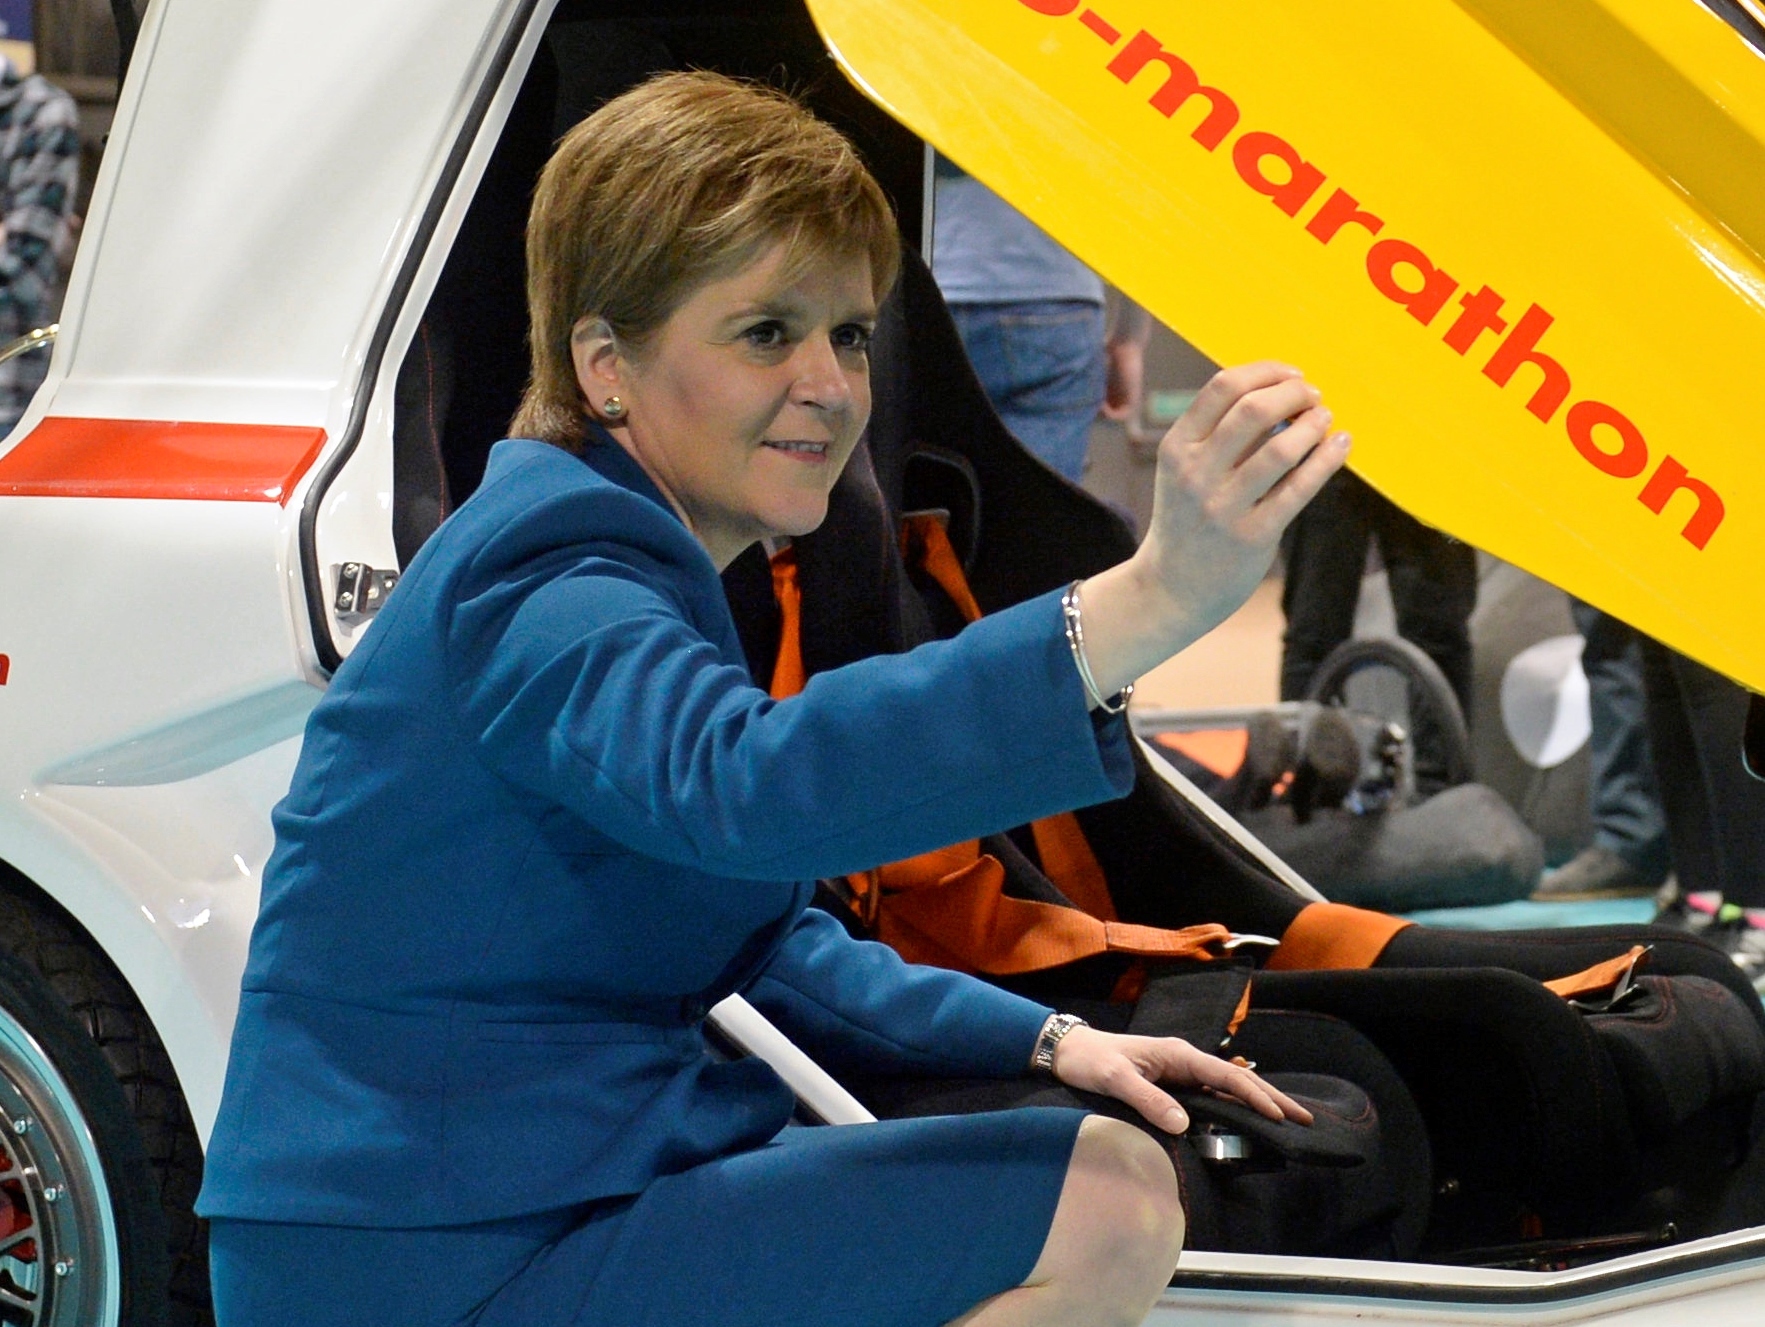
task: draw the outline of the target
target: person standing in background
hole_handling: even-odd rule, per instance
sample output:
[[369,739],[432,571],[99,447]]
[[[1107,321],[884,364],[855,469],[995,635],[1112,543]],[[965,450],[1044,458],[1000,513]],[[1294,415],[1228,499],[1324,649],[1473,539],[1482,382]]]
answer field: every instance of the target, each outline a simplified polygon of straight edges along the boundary
[[[1469,621],[1477,596],[1476,553],[1471,547],[1417,521],[1351,472],[1339,471],[1287,530],[1283,546],[1285,571],[1282,606],[1286,618],[1280,684],[1282,701],[1304,700],[1314,674],[1327,656],[1351,636],[1370,542],[1376,537],[1387,572],[1398,635],[1422,649],[1445,676],[1467,718],[1470,712],[1473,666]],[[1417,731],[1418,783],[1427,791],[1439,791],[1445,764],[1429,731]]]
[[[6,58],[0,55],[0,345],[56,320],[62,269],[69,257],[74,226],[72,211],[78,182],[80,147],[77,110],[72,96],[39,74],[24,75]],[[47,374],[48,352],[32,351],[0,364],[0,434],[14,427]]]
[[1671,864],[1668,831],[1649,740],[1641,640],[1633,628],[1583,601],[1571,598],[1571,613],[1584,641],[1582,667],[1589,685],[1591,719],[1589,792],[1594,841],[1559,868],[1545,875],[1534,898],[1554,900],[1651,893],[1665,880]]
[[1757,988],[1765,989],[1765,783],[1750,776],[1742,758],[1742,741],[1748,717],[1749,694],[1738,684],[1647,637],[1641,637],[1642,679],[1646,697],[1648,736],[1656,766],[1679,897],[1657,920],[1694,929],[1729,954]]
[[1037,457],[1075,485],[1082,479],[1092,422],[1100,415],[1120,422],[1137,414],[1143,390],[1144,349],[1150,334],[1151,317],[1135,305],[1126,305],[1113,328],[1108,325],[1103,280],[1028,219],[957,165],[939,157],[937,161],[932,269],[982,386],[1008,429]]

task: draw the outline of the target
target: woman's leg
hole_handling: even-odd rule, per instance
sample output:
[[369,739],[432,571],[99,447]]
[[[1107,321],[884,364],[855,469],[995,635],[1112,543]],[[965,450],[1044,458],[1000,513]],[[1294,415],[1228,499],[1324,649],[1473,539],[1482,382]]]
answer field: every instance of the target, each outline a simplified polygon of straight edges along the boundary
[[1173,1172],[1160,1147],[1134,1127],[1067,1109],[1024,1109],[836,1128],[790,1129],[772,1144],[660,1179],[635,1199],[483,1225],[427,1230],[381,1230],[217,1220],[212,1225],[212,1261],[220,1327],[532,1327],[934,1327],[952,1321],[1006,1327],[1040,1324],[1103,1327],[1139,1322],[1174,1265],[1183,1227]]
[[1184,1217],[1170,1157],[1159,1143],[1135,1126],[1093,1115],[1080,1128],[1047,1241],[1026,1283],[997,1296],[955,1320],[949,1327],[1133,1327],[1143,1321],[1174,1271],[1184,1234]]
[[[612,1239],[596,1229],[566,1236],[540,1255],[483,1307],[474,1327],[939,1327],[1037,1277],[1057,1283],[1054,1293],[1032,1295],[1063,1307],[1073,1327],[1131,1321],[1091,1312],[1092,1301],[1130,1298],[1112,1285],[1098,1284],[1073,1313],[1075,1278],[1087,1271],[1111,1281],[1112,1240],[1124,1241],[1119,1254],[1135,1265],[1148,1261],[1138,1240],[1125,1238],[1120,1210],[1145,1210],[1139,1199],[1104,1193],[1114,1178],[1127,1181],[1130,1190],[1148,1187],[1144,1154],[1109,1147],[1110,1128],[1098,1136],[1081,1110],[1031,1108],[840,1127],[790,1128],[768,1145],[660,1178],[617,1218]],[[1110,1235],[1066,1231],[1090,1209]],[[1145,1274],[1131,1279],[1142,1311],[1155,1288],[1139,1289]],[[1076,1179],[1071,1177],[1080,1134],[1088,1134]],[[1160,1158],[1172,1209],[1176,1206],[1170,1166]]]

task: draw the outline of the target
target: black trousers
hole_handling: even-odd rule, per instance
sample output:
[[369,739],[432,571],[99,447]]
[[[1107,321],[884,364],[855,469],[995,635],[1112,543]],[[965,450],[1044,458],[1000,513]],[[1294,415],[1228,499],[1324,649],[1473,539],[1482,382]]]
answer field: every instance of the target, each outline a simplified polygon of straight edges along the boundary
[[1765,907],[1765,784],[1750,777],[1742,764],[1742,738],[1749,701],[1744,688],[1645,637],[1642,642],[1643,679],[1647,697],[1649,738],[1665,811],[1674,867],[1682,888],[1689,892],[1720,890],[1726,901],[1748,907]]
[[1468,717],[1470,709],[1473,669],[1468,622],[1478,593],[1474,549],[1416,521],[1348,470],[1336,474],[1290,526],[1284,541],[1287,567],[1282,607],[1287,618],[1280,685],[1282,700],[1302,699],[1319,664],[1337,646],[1350,637],[1370,539],[1377,538],[1387,571],[1399,635],[1422,649],[1443,671]]

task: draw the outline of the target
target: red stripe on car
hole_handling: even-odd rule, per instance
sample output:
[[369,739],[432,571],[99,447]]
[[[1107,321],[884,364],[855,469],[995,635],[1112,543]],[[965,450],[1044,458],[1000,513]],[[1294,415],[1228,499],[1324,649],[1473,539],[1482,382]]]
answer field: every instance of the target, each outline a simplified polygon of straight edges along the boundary
[[0,459],[0,496],[135,498],[286,503],[296,484],[318,456],[327,438],[323,429],[315,427],[48,417]]

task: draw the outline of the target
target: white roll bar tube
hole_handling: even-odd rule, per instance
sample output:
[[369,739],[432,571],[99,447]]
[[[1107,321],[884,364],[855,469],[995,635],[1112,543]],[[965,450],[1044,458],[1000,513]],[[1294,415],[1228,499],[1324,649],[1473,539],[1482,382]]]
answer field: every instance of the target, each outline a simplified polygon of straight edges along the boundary
[[712,1007],[707,1016],[709,1022],[740,1051],[761,1059],[775,1070],[795,1094],[803,1106],[826,1123],[836,1125],[875,1122],[876,1117],[741,995],[731,995]]

